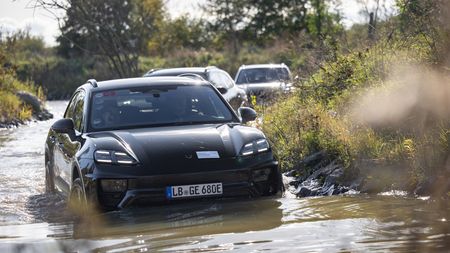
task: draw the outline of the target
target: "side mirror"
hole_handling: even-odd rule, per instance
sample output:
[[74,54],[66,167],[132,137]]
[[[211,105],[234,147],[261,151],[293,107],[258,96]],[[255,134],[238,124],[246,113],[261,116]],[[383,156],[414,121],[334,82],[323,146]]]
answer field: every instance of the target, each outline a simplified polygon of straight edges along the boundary
[[218,91],[222,94],[228,93],[227,92],[228,90],[226,88],[222,87],[217,87]]
[[254,121],[256,119],[257,115],[256,111],[251,108],[247,107],[241,107],[238,109],[239,115],[240,115],[242,119],[242,123],[244,123],[244,124],[250,121]]
[[51,129],[57,133],[65,133],[70,134],[74,133],[74,124],[72,119],[69,119],[65,118],[63,119],[58,120],[52,125]]

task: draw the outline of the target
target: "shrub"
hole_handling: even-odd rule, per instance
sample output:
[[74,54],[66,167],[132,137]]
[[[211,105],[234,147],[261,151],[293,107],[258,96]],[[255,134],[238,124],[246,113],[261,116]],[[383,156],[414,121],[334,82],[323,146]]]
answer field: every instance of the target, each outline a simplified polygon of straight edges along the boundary
[[[388,94],[393,92],[392,87],[401,84],[408,88],[408,80],[402,76],[391,80],[390,75],[394,67],[415,64],[424,64],[430,66],[434,58],[425,37],[417,37],[406,39],[393,39],[379,42],[368,49],[347,54],[337,54],[335,60],[323,63],[318,71],[307,80],[297,84],[298,88],[296,92],[272,105],[258,110],[264,115],[262,127],[270,141],[283,170],[291,169],[302,159],[318,151],[325,151],[331,159],[337,159],[348,169],[353,168],[358,160],[376,160],[389,164],[405,162],[409,165],[410,171],[409,185],[413,187],[442,170],[449,155],[450,122],[448,118],[437,119],[428,117],[427,127],[421,130],[416,127],[417,110],[412,110],[412,122],[407,121],[399,125],[392,124],[374,125],[355,120],[353,108],[362,106],[359,98],[369,92],[384,92]],[[405,124],[412,125],[405,128]]]

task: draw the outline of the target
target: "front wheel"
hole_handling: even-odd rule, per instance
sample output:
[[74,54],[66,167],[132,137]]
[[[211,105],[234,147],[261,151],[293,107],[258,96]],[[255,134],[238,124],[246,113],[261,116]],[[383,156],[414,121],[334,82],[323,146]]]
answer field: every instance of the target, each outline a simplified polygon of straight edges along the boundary
[[48,193],[54,193],[55,191],[55,187],[53,170],[50,167],[50,161],[47,161],[46,165],[45,166],[45,192]]
[[80,178],[76,178],[73,182],[69,197],[69,209],[77,215],[81,215],[85,213],[87,209],[86,197],[85,196],[83,186]]
[[273,195],[280,194],[282,195],[284,191],[284,187],[282,178],[282,174],[280,172],[278,168],[273,171],[270,177],[270,179],[268,183],[268,193],[267,191],[266,195]]

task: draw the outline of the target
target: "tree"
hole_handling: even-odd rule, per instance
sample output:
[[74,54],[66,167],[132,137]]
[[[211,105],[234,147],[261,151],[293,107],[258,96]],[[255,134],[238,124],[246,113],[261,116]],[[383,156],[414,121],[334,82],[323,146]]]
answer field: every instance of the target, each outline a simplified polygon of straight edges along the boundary
[[211,29],[217,33],[226,40],[231,42],[233,51],[236,56],[239,51],[239,43],[241,40],[242,32],[247,25],[249,21],[247,17],[249,10],[249,0],[209,0],[202,8],[207,12],[211,14],[209,15],[215,18],[211,23],[210,21]]
[[297,33],[305,29],[306,27],[307,6],[308,0],[283,0],[279,1],[263,0],[251,0],[252,12],[255,14],[251,17],[250,30],[253,30],[255,35],[261,38],[269,38],[281,35],[286,32],[293,33]]
[[58,39],[59,44],[58,52],[65,57],[71,57],[83,55],[96,55],[109,64],[110,69],[114,71],[118,77],[128,77],[138,75],[138,55],[145,50],[147,40],[156,30],[158,21],[162,20],[164,11],[162,0],[131,0],[127,1],[121,0],[69,0],[65,1],[57,0],[36,0],[38,6],[51,10],[63,10],[66,14],[62,21],[61,30],[61,35]]
[[236,54],[239,50],[239,43],[245,40],[255,42],[261,46],[276,38],[286,35],[297,35],[304,31],[313,35],[322,36],[335,31],[337,27],[341,27],[339,24],[339,15],[328,12],[329,4],[337,0],[243,0],[208,0],[205,10],[212,14],[215,18],[212,22],[212,26],[217,31],[226,35],[226,39],[232,42],[233,48]]
[[182,16],[172,20],[166,20],[160,24],[158,30],[163,31],[157,36],[152,36],[147,45],[148,50],[151,55],[155,55],[166,56],[174,52],[185,49],[197,50],[203,47],[207,47],[210,41],[205,24],[204,20],[191,19],[187,16]]
[[335,39],[337,34],[343,31],[343,27],[341,23],[341,15],[338,10],[337,12],[330,11],[332,5],[337,8],[340,4],[340,0],[310,0],[310,4],[312,7],[311,13],[308,14],[308,33],[316,36],[322,39],[327,37],[331,37]]
[[436,62],[447,67],[450,66],[450,3],[446,0],[397,0],[396,3],[400,11],[399,16],[401,24],[401,28],[404,35],[409,36],[416,36],[425,40],[436,58]]
[[377,24],[382,20],[387,20],[393,14],[389,8],[387,8],[388,0],[356,0],[357,4],[361,6],[360,14],[364,15],[368,20],[368,36],[369,40],[375,40],[376,36],[377,28]]

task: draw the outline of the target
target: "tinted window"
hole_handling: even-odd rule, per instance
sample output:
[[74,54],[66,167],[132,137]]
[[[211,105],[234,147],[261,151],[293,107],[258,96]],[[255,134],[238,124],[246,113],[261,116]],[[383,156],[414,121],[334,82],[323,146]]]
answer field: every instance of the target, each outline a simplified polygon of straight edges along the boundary
[[289,71],[285,68],[254,68],[250,69],[244,69],[240,71],[236,82],[237,84],[250,83],[259,83],[279,81],[285,81],[290,80]]
[[166,86],[156,86],[122,89],[98,92],[93,94],[90,118],[90,127],[95,130],[127,128],[141,126],[164,125],[190,124],[205,123],[228,122],[232,120],[233,116],[229,109],[220,98],[218,94],[209,86],[191,85],[172,85]]
[[78,97],[80,93],[81,92],[78,92],[74,94],[66,109],[64,116],[64,118],[73,118],[73,113]]
[[73,115],[74,126],[77,131],[82,132],[83,120],[84,101],[84,93],[80,92],[75,105]]
[[84,105],[84,92],[79,91],[75,94],[69,104],[66,110],[64,118],[71,118],[74,122],[75,129],[79,131],[80,133],[82,130],[83,113]]
[[209,80],[214,86],[219,87],[223,87],[228,89],[232,87],[233,85],[233,80],[224,72],[214,70],[216,71],[210,71],[208,75],[209,75]]

